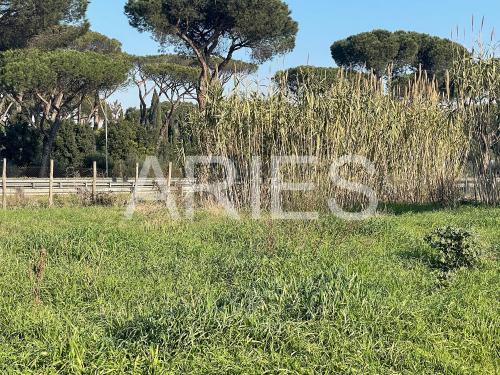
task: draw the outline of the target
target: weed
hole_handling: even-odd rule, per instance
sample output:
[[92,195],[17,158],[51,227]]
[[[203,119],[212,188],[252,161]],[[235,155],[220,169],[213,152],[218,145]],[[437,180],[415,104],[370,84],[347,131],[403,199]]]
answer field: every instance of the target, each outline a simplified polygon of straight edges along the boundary
[[443,273],[449,273],[461,268],[473,268],[479,263],[482,251],[479,243],[469,231],[463,229],[446,226],[435,230],[425,237],[425,241],[434,249],[438,251],[437,265]]
[[42,303],[41,294],[41,286],[43,279],[46,266],[47,256],[47,251],[44,249],[42,249],[39,254],[38,258],[32,268],[32,276],[34,285],[33,286],[33,291],[35,304],[39,305]]

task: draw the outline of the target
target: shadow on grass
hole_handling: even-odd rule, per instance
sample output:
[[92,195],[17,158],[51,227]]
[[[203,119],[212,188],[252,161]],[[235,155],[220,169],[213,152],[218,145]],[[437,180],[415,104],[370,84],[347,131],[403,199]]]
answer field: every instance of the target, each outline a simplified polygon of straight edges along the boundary
[[387,213],[399,216],[399,215],[431,212],[441,210],[448,207],[440,204],[431,203],[427,204],[416,204],[394,203],[387,203],[382,206],[382,210]]
[[194,343],[201,343],[220,333],[222,328],[214,309],[199,301],[193,305],[187,304],[180,301],[142,313],[122,321],[114,321],[108,329],[109,335],[121,346],[132,346],[141,345],[147,347],[153,345],[160,345],[169,353],[190,349]]
[[399,203],[385,203],[380,206],[382,211],[387,213],[392,214],[397,216],[407,214],[416,214],[429,212],[433,212],[441,210],[450,209],[456,209],[464,207],[486,207],[476,202],[468,201],[463,201],[458,203],[455,205],[449,205],[438,203],[415,204]]
[[170,311],[165,311],[163,314],[157,313],[138,316],[123,322],[115,322],[110,329],[110,335],[121,345],[142,345],[146,346],[155,345],[161,345],[167,348],[171,351],[175,351],[186,345],[189,337],[189,330],[185,327],[178,325],[184,321]]
[[400,258],[413,264],[419,264],[424,266],[432,270],[438,268],[437,256],[433,252],[416,246],[412,248],[403,251],[398,254]]

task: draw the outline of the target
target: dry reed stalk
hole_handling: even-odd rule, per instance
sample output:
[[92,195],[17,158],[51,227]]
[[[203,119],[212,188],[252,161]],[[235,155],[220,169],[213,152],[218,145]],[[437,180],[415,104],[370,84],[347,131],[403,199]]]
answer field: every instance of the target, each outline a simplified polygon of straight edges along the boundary
[[348,206],[359,204],[359,196],[335,189],[329,181],[328,169],[333,160],[346,154],[363,155],[376,165],[377,175],[369,176],[358,168],[347,167],[342,171],[346,179],[359,181],[374,188],[382,200],[412,203],[453,199],[455,195],[455,180],[461,176],[468,149],[468,140],[463,131],[463,119],[450,107],[442,106],[443,98],[437,90],[437,85],[423,74],[416,76],[404,97],[389,93],[379,79],[373,76],[360,76],[355,79],[340,79],[324,94],[303,86],[297,98],[278,88],[266,94],[252,93],[234,95],[209,101],[206,113],[190,118],[191,126],[202,152],[206,155],[227,156],[235,162],[239,175],[239,188],[232,192],[233,200],[239,202],[241,206],[249,206],[251,185],[249,163],[253,155],[262,157],[264,179],[264,200],[270,200],[268,179],[272,155],[315,156],[320,161],[316,167],[307,169],[296,167],[284,168],[284,176],[288,182],[315,181],[317,188],[313,196],[305,199],[304,205],[309,206],[335,196],[340,203]]
[[35,304],[39,305],[42,304],[41,293],[41,286],[43,279],[46,266],[47,256],[48,255],[46,250],[42,249],[39,254],[38,260],[34,263],[32,267],[33,289]]
[[[472,172],[476,181],[476,192],[483,203],[494,205],[500,204],[500,185],[497,180],[500,175],[498,155],[500,150],[500,61],[496,58],[497,46],[487,47],[480,44],[476,56],[467,56],[455,62],[454,73],[457,94],[455,104],[457,111],[461,114],[467,131],[471,140],[471,151],[469,160],[471,165]],[[495,162],[497,166],[495,171]]]

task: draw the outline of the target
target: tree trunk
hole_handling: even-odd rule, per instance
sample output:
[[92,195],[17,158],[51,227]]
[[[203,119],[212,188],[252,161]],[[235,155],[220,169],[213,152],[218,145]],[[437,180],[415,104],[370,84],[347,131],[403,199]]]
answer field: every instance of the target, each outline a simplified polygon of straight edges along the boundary
[[157,140],[156,149],[156,153],[158,156],[161,148],[161,145],[163,140],[166,140],[168,145],[168,133],[170,121],[171,120],[167,119],[160,129],[159,135]]
[[209,67],[207,63],[203,63],[202,70],[200,75],[199,82],[197,90],[197,99],[200,111],[204,111],[206,107],[209,86],[210,80],[210,71]]
[[142,125],[146,125],[147,123],[147,105],[142,95],[140,93],[139,97],[140,101],[140,124]]
[[4,110],[6,106],[6,102],[7,102],[6,98],[0,94],[0,114],[3,113]]
[[171,103],[171,107],[169,112],[166,116],[165,122],[162,125],[161,129],[160,129],[158,138],[156,146],[156,151],[157,155],[159,154],[161,146],[162,140],[166,140],[168,145],[168,133],[169,129],[172,125],[175,111],[178,105],[178,103]]
[[9,113],[14,104],[15,103],[9,103],[5,112],[3,111],[4,109],[3,107],[1,111],[0,112],[0,123],[3,123],[7,121]]
[[43,150],[40,170],[39,177],[48,177],[48,170],[51,157],[57,132],[61,126],[61,122],[60,118],[56,118],[51,127],[48,134],[44,139],[43,146]]

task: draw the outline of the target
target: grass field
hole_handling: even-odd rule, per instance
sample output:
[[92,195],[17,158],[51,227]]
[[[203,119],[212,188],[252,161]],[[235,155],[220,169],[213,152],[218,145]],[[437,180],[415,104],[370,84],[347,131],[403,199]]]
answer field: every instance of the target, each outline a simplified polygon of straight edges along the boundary
[[[229,373],[454,374],[496,374],[500,367],[500,278],[498,262],[500,247],[500,210],[468,207],[451,210],[432,211],[429,207],[414,208],[415,213],[402,207],[365,222],[351,224],[328,216],[311,223],[234,221],[214,214],[203,213],[193,221],[170,222],[165,214],[144,210],[130,221],[124,221],[122,210],[114,208],[19,209],[0,213],[0,373]],[[439,282],[432,264],[433,254],[423,241],[424,235],[435,227],[449,224],[473,230],[489,250],[479,269],[459,271],[445,284]],[[42,247],[48,251],[46,268],[41,283],[41,304],[34,303],[34,282],[30,271]]]

